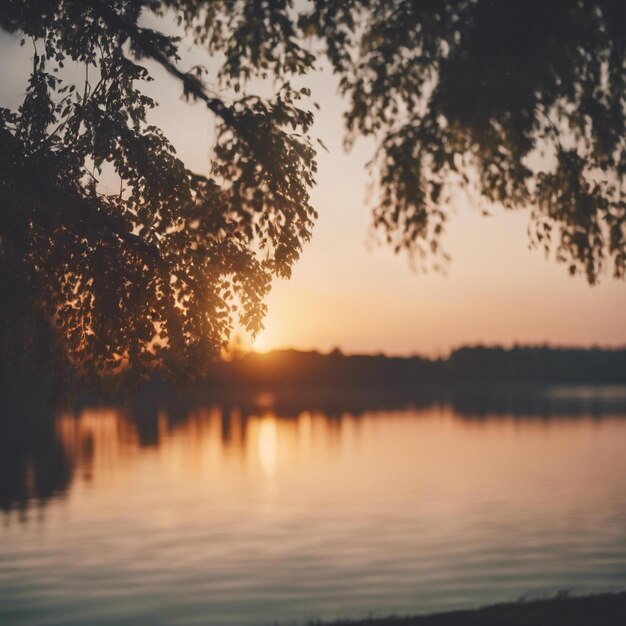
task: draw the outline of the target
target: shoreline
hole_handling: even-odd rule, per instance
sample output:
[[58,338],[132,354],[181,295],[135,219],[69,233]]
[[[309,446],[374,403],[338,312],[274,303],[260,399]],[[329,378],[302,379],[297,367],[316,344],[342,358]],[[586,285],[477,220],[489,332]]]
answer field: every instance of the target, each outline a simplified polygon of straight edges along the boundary
[[580,596],[559,595],[549,599],[527,600],[489,605],[475,609],[459,610],[423,615],[378,617],[359,620],[341,620],[330,622],[312,621],[309,626],[562,626],[624,626],[626,622],[626,591]]

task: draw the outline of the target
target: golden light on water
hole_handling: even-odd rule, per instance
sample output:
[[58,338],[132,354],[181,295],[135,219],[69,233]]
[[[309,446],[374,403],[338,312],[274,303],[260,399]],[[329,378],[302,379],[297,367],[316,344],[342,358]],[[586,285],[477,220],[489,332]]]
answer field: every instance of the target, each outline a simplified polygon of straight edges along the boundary
[[277,430],[276,417],[264,417],[260,424],[257,436],[257,442],[259,459],[263,473],[267,477],[272,477],[275,473],[277,461]]
[[[113,409],[86,409],[79,417],[65,416],[58,418],[56,431],[67,456],[78,470],[74,489],[97,483],[101,499],[133,489],[122,477],[134,466],[149,495],[158,483],[158,489],[189,492],[208,483],[224,501],[236,502],[268,479],[287,497],[301,497],[300,487],[335,496],[345,487],[352,496],[357,485],[401,484],[409,480],[408,469],[416,493],[433,478],[439,492],[447,485],[457,501],[470,500],[475,492],[492,491],[499,494],[503,484],[517,483],[530,501],[535,497],[534,481],[527,482],[528,476],[551,468],[560,474],[562,467],[571,473],[571,456],[593,445],[593,455],[615,461],[614,448],[621,444],[594,420],[560,421],[550,425],[534,420],[519,422],[513,419],[478,421],[461,419],[447,408],[384,414],[374,412],[358,417],[343,413],[341,420],[316,412],[303,411],[288,420],[277,416],[272,394],[256,395],[256,409],[251,413],[232,408],[213,407],[192,412],[182,422],[160,411],[154,416],[154,427],[134,421],[128,413]],[[575,483],[592,485],[597,479],[597,475],[581,469]],[[606,461],[606,478],[610,484],[611,472],[618,469]],[[626,423],[610,422],[613,429],[625,427]],[[187,517],[183,508],[176,515]],[[503,476],[502,466],[510,468]]]

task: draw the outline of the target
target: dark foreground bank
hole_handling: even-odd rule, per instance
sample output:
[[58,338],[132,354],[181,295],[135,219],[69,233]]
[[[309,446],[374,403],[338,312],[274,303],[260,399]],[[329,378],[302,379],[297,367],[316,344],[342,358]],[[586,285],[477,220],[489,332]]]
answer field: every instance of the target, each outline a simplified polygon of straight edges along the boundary
[[350,622],[346,621],[336,622],[331,626],[622,626],[626,625],[626,592],[602,594],[584,597],[559,597],[547,600],[525,601],[495,605],[473,610],[465,610],[422,616],[377,618]]

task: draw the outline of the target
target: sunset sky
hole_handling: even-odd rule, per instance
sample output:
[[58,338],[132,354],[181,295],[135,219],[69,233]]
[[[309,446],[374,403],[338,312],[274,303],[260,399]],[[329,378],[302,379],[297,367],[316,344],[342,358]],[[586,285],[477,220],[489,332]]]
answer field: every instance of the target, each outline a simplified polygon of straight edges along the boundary
[[[336,81],[329,71],[322,71],[307,81],[320,108],[314,134],[322,138],[330,152],[320,151],[318,183],[313,192],[313,204],[320,214],[311,243],[306,247],[290,281],[276,281],[268,301],[266,327],[253,345],[259,350],[289,347],[326,350],[338,347],[347,352],[367,352],[445,354],[457,345],[480,342],[509,344],[546,342],[559,345],[626,345],[626,285],[606,273],[598,286],[590,287],[582,277],[569,277],[565,267],[545,258],[541,251],[528,251],[528,212],[511,213],[492,206],[492,217],[485,218],[469,198],[460,196],[442,244],[453,258],[446,274],[421,274],[412,270],[406,256],[396,256],[386,247],[368,244],[370,215],[367,205],[368,176],[364,165],[372,156],[373,144],[359,140],[349,154],[343,150],[342,101],[336,96]],[[156,69],[157,80],[146,88],[161,103],[153,118],[172,139],[182,158],[191,168],[201,172],[208,169],[213,122],[203,105],[189,105],[180,99],[180,85]],[[16,39],[0,33],[0,106],[15,107],[21,101],[33,48],[20,48]]]

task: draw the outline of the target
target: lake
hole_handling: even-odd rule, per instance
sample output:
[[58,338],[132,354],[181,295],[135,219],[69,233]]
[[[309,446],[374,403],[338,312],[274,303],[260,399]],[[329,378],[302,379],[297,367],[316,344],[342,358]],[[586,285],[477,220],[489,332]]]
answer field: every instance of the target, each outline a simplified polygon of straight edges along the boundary
[[13,626],[94,625],[230,625],[301,624],[311,619],[426,612],[552,595],[562,590],[580,593],[626,589],[626,388],[552,388],[492,392],[402,394],[353,390],[232,393],[226,398],[196,397],[180,401],[145,397],[120,406],[85,407],[47,419],[5,417],[0,437],[0,624]]

